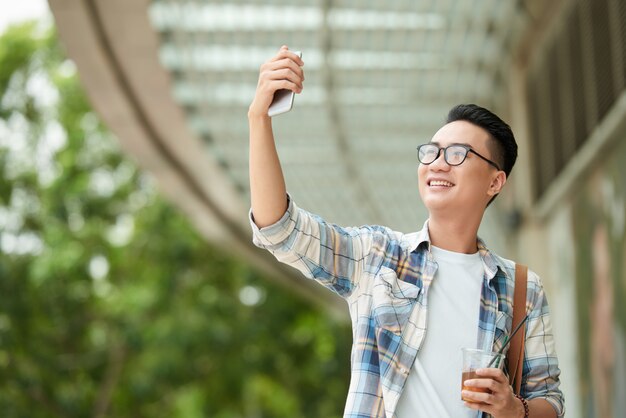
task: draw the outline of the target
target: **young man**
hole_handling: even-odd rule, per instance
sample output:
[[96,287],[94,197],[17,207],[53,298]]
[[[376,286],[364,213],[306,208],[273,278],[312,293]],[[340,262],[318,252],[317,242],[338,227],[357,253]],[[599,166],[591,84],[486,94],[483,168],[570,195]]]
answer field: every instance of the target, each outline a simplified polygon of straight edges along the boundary
[[[302,60],[283,46],[279,53],[261,67],[256,95],[249,109],[250,152],[251,221],[255,244],[272,252],[277,259],[294,267],[347,300],[353,325],[352,375],[344,416],[353,418],[476,417],[482,413],[501,418],[563,416],[564,408],[548,307],[541,281],[533,272],[528,272],[526,341],[521,394],[524,400],[515,396],[503,371],[494,368],[484,369],[479,378],[466,381],[467,386],[490,389],[488,393],[472,391],[462,394],[473,403],[460,401],[461,347],[497,350],[511,330],[515,264],[488,250],[477,234],[485,209],[501,190],[516,160],[517,146],[509,126],[489,111],[474,105],[460,105],[451,110],[446,124],[435,134],[430,143],[418,146],[419,193],[430,215],[420,232],[405,234],[378,226],[344,228],[333,225],[299,208],[288,196],[267,111],[275,91],[284,87],[300,94],[304,77]],[[524,402],[530,411],[526,416]]]

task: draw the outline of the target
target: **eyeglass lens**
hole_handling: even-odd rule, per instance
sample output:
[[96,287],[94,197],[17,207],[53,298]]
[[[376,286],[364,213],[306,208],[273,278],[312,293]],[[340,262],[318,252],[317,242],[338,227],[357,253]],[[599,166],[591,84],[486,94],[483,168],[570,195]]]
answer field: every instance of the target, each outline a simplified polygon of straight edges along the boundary
[[[450,146],[443,149],[445,161],[450,165],[460,165],[465,159],[468,151],[465,147],[457,146]],[[436,160],[440,152],[440,148],[435,145],[426,144],[419,147],[418,152],[418,158],[421,163],[426,164],[430,164]]]

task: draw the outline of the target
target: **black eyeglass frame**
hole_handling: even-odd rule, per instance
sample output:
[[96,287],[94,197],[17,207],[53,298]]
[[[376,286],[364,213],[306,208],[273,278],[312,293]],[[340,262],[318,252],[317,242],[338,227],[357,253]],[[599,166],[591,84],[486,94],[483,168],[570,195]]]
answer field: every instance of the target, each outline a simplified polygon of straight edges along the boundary
[[[444,159],[447,164],[451,166],[458,166],[462,164],[466,159],[469,152],[473,153],[494,167],[499,171],[502,171],[496,163],[480,154],[467,145],[461,144],[453,144],[446,147],[439,147],[431,142],[426,144],[422,144],[417,147],[417,153],[418,161],[422,164],[426,165],[430,165],[438,159],[440,155],[442,150],[444,151]],[[452,164],[448,161],[447,150],[454,147],[463,148],[466,152],[462,160],[457,164]],[[438,151],[436,156],[432,161],[427,163],[423,162],[420,158],[420,149],[425,146],[437,147]]]

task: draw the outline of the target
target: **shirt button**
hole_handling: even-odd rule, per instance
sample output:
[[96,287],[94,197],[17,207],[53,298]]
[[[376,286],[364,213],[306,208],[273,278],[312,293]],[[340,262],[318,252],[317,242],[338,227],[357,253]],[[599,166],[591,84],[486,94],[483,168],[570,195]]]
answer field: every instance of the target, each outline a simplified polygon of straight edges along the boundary
[[405,376],[407,376],[409,371],[405,368],[401,368],[400,371],[401,374]]

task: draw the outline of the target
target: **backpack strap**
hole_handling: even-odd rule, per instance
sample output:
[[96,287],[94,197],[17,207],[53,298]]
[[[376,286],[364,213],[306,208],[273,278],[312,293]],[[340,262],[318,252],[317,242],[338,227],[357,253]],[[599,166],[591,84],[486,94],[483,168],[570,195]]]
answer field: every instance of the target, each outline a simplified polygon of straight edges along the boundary
[[[511,341],[509,349],[507,353],[507,368],[509,372],[509,381],[513,389],[515,394],[520,394],[523,369],[523,365],[525,334],[526,326],[523,325]],[[515,279],[513,313],[512,326],[514,327],[522,321],[526,314],[527,273],[528,269],[527,266],[516,264],[515,273]]]

